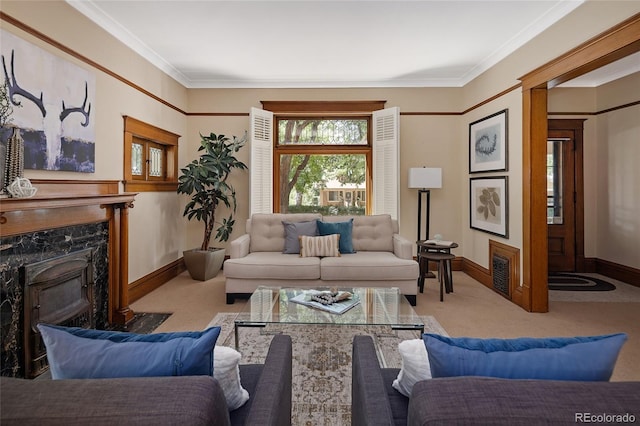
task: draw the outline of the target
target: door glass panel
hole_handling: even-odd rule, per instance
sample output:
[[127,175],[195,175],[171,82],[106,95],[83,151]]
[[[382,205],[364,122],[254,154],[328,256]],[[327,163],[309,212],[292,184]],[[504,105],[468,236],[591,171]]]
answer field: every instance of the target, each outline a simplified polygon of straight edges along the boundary
[[562,171],[562,140],[548,140],[547,145],[547,224],[563,224],[563,200],[562,196],[563,192]]

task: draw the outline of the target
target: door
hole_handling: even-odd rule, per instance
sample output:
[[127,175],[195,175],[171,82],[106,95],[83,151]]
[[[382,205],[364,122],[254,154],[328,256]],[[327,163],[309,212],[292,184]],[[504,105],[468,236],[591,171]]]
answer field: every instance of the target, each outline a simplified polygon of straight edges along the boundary
[[576,171],[575,162],[575,139],[573,130],[550,130],[548,131],[547,150],[547,221],[548,243],[548,266],[549,272],[574,272],[576,268],[576,202],[577,198],[575,182]]

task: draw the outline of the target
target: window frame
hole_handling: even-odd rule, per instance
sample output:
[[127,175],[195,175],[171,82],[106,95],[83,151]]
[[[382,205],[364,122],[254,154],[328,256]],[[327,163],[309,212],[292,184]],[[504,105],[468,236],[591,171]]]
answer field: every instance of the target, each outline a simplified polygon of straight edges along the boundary
[[[125,192],[177,192],[178,152],[178,140],[181,136],[128,116],[123,116],[124,122],[124,157],[123,184]],[[147,161],[150,147],[162,149],[163,159],[162,164],[163,172],[161,177],[148,176],[148,166]],[[134,143],[143,143],[143,153],[145,157],[143,161],[143,172],[142,176],[132,174],[132,147]]]
[[[385,101],[262,101],[263,109],[273,112],[273,209],[274,213],[280,212],[280,159],[282,155],[306,154],[313,155],[337,155],[355,154],[364,155],[366,165],[365,176],[366,200],[372,199],[373,185],[373,111],[384,109]],[[296,119],[306,119],[345,119],[354,118],[367,120],[367,145],[326,145],[280,144],[278,137],[279,120]],[[368,203],[364,214],[369,215],[373,212],[372,206]]]

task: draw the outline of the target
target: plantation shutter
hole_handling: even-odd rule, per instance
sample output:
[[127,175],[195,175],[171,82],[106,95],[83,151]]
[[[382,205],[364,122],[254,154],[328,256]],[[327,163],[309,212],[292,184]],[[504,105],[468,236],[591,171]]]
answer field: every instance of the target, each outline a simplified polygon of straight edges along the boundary
[[251,108],[250,118],[251,124],[250,128],[251,138],[251,152],[249,168],[250,172],[250,202],[249,215],[256,213],[273,213],[273,150],[272,146],[273,128],[273,112],[255,108]]
[[398,219],[399,215],[399,140],[399,107],[395,107],[373,112],[373,214],[390,214],[393,219]]

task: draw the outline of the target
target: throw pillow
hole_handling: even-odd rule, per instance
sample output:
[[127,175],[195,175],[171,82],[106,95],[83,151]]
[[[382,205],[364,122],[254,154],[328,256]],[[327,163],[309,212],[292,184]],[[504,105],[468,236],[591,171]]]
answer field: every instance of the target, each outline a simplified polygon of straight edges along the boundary
[[413,387],[417,382],[431,378],[431,374],[428,356],[425,345],[422,339],[413,339],[403,341],[397,346],[402,359],[402,366],[397,378],[392,382],[392,387],[405,396],[410,397]]
[[609,381],[619,353],[628,336],[623,333],[597,336],[501,339],[453,338],[427,333],[423,335],[430,364],[432,377],[467,376],[482,376],[517,379],[539,379],[585,381]]
[[86,329],[38,324],[38,328],[44,341],[52,377],[56,379],[103,378],[196,375],[213,375],[213,350],[220,331],[220,327],[212,327],[200,332],[157,333],[145,335],[132,333]]
[[235,410],[245,404],[249,399],[249,395],[246,389],[242,387],[240,379],[239,364],[242,355],[237,351],[231,348],[223,346],[215,346],[214,351],[214,377],[218,382],[223,390],[229,411]]
[[345,222],[329,222],[317,221],[318,233],[320,235],[340,234],[340,241],[339,248],[341,254],[350,253],[354,253],[356,252],[353,246],[352,238],[353,218],[352,218]]
[[313,237],[309,236],[300,236],[300,257],[340,257],[339,245],[340,235],[338,234],[333,234],[331,235]]
[[317,219],[312,221],[294,222],[282,221],[285,232],[285,244],[283,252],[285,254],[300,254],[300,248],[299,237],[303,235],[310,236],[317,236]]

